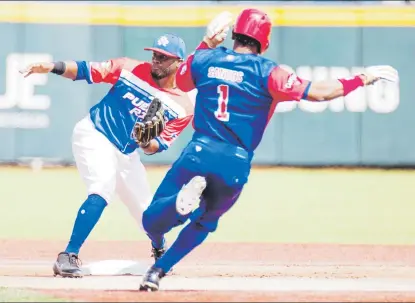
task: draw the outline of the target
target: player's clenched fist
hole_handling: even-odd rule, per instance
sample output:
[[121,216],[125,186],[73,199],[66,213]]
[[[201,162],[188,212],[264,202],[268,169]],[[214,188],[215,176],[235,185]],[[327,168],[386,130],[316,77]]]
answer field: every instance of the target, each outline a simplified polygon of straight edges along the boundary
[[55,66],[54,63],[42,62],[40,63],[36,63],[28,65],[25,69],[20,70],[19,72],[25,76],[23,77],[27,77],[30,75],[34,73],[43,74],[51,72]]
[[205,36],[203,40],[210,48],[214,48],[223,42],[226,38],[233,18],[232,13],[228,12],[229,11],[224,11],[217,16],[211,21],[207,27]]

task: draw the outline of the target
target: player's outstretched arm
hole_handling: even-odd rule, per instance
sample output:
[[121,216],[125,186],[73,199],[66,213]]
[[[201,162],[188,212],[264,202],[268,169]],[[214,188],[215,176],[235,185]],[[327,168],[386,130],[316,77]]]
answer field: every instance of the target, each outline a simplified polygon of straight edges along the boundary
[[342,96],[346,96],[351,92],[362,86],[370,85],[381,79],[393,82],[399,81],[398,72],[393,68],[389,66],[374,66],[367,68],[363,74],[355,76],[351,78],[338,79],[322,81],[315,81],[311,82],[300,78],[292,70],[285,67],[277,66],[271,72],[268,79],[268,90],[276,102],[291,101],[299,101],[303,99],[311,101],[328,101]]
[[61,61],[59,62],[40,62],[28,65],[25,69],[21,70],[20,69],[20,73],[24,75],[25,78],[33,74],[39,74],[54,73],[70,79],[75,80],[78,70],[78,66],[75,61],[67,61],[63,62]]
[[119,77],[122,69],[127,64],[134,64],[130,62],[133,61],[135,65],[136,61],[126,58],[119,58],[101,62],[77,61],[40,62],[32,64],[20,71],[25,77],[38,73],[53,73],[75,81],[76,80],[86,80],[89,84],[96,83],[106,83],[115,84]]
[[311,82],[307,95],[304,99],[311,101],[328,101],[342,96],[346,96],[359,87],[371,85],[377,81],[383,79],[392,82],[399,82],[399,76],[397,70],[390,66],[372,66],[367,68],[363,74],[354,76],[355,77],[333,80]]
[[373,84],[377,79],[372,76],[359,75],[352,78],[346,79],[342,79],[311,82],[307,95],[304,96],[304,99],[311,101],[329,101],[336,98],[347,95],[358,88],[363,86]]

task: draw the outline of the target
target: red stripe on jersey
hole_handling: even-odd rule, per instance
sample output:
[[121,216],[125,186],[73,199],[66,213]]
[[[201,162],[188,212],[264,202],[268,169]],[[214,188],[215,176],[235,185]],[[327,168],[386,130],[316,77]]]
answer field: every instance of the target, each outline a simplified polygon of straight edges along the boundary
[[169,121],[166,125],[164,130],[163,131],[160,135],[160,137],[164,143],[168,146],[170,146],[191,121],[194,115],[190,115],[183,118],[174,119]]
[[90,66],[91,80],[94,83],[99,83],[103,82],[106,83],[115,84],[118,80],[122,70],[125,64],[128,60],[128,58],[119,58],[101,62],[90,62]]
[[[194,54],[191,54],[187,59],[179,68],[176,73],[176,84],[182,91],[187,92],[191,91],[191,90],[195,89],[195,85],[191,71],[192,61],[193,63]],[[198,46],[195,50],[209,49],[209,47],[203,40]]]

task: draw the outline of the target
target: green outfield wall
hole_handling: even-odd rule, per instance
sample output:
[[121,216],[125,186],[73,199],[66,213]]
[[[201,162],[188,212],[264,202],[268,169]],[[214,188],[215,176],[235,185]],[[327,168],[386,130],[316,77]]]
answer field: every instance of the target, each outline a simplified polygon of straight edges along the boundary
[[[262,164],[312,165],[415,165],[415,140],[412,135],[415,128],[415,102],[414,98],[415,76],[415,7],[282,7],[264,6],[276,25],[273,29],[271,47],[265,56],[295,69],[299,76],[312,80],[349,76],[370,65],[393,65],[400,73],[400,83],[396,85],[380,83],[373,87],[356,91],[345,98],[340,98],[330,103],[290,102],[279,104],[255,157],[255,163]],[[151,6],[84,5],[76,4],[23,3],[0,3],[0,35],[2,39],[0,58],[0,160],[13,162],[23,158],[40,157],[72,162],[71,143],[72,130],[76,122],[87,114],[90,106],[98,102],[110,87],[107,83],[90,85],[80,81],[74,82],[55,75],[40,75],[23,79],[17,70],[28,63],[46,60],[85,60],[98,61],[123,56],[149,61],[151,54],[142,49],[152,44],[154,38],[165,32],[173,32],[182,36],[187,44],[188,54],[196,47],[204,33],[204,27],[214,15],[225,8],[237,13],[242,7],[207,6],[203,7],[158,7],[157,13]],[[146,163],[171,163],[179,154],[193,131],[190,126],[168,151],[155,156],[143,157]],[[228,39],[226,46],[232,45]]]

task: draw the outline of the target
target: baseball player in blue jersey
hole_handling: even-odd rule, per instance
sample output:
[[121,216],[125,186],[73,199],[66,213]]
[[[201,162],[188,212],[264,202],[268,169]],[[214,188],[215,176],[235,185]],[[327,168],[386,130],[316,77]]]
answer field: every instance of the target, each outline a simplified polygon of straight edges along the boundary
[[[34,63],[21,72],[27,76],[34,73],[53,73],[74,80],[84,80],[89,83],[111,83],[111,89],[102,100],[91,108],[88,115],[76,124],[73,131],[72,144],[73,152],[77,167],[86,185],[88,197],[79,209],[68,245],[64,251],[60,253],[53,267],[54,274],[66,277],[81,277],[82,273],[78,264],[78,254],[84,242],[98,221],[106,206],[112,201],[115,194],[119,196],[141,228],[142,226],[142,215],[152,198],[145,170],[137,150],[141,147],[145,154],[153,154],[166,150],[193,118],[194,102],[190,95],[177,88],[175,82],[175,74],[185,55],[185,43],[180,37],[170,34],[165,34],[155,39],[153,47],[145,49],[153,52],[152,63],[139,61],[128,58],[119,58],[102,62],[70,61],[50,63]],[[136,123],[141,121],[146,113],[150,103],[153,98],[161,99],[164,110],[164,130],[160,135],[148,142],[137,142],[133,132]],[[163,248],[152,248],[155,260],[164,253]]]
[[[215,47],[225,39],[232,19],[230,13],[223,12],[208,25],[204,41],[179,69],[176,75],[177,84],[184,92],[198,88],[193,122],[195,131],[193,137],[166,175],[155,194],[152,203],[143,215],[143,225],[154,247],[164,247],[164,235],[174,227],[190,220],[180,233],[177,239],[146,273],[140,286],[141,291],[155,291],[159,289],[159,282],[171,268],[207,238],[208,234],[216,230],[219,220],[237,201],[250,173],[252,157],[278,102],[306,99],[312,101],[326,101],[346,95],[360,87],[371,84],[382,78],[397,81],[397,72],[389,66],[372,67],[371,72],[345,79],[312,82],[299,78],[294,73],[283,69],[275,62],[260,56],[269,48],[272,24],[266,13],[256,9],[245,9],[239,15],[232,30],[233,48]],[[169,196],[172,191],[177,194]]]

